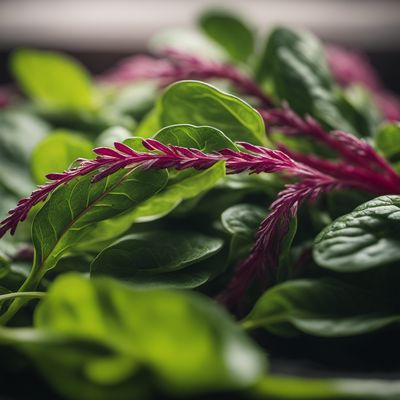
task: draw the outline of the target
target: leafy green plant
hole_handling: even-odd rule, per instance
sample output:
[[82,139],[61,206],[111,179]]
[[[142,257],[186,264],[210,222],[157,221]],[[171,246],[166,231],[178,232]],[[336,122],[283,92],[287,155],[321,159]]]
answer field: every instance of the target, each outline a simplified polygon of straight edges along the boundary
[[[385,358],[398,358],[397,341],[400,317],[398,290],[400,176],[398,172],[399,134],[395,99],[388,112],[388,96],[379,80],[359,56],[324,48],[315,36],[283,27],[274,28],[260,47],[254,29],[233,15],[211,10],[200,17],[198,41],[167,34],[158,43],[158,55],[134,56],[93,80],[81,65],[61,54],[24,49],[13,53],[10,65],[18,85],[28,98],[13,96],[0,113],[0,193],[2,197],[0,233],[0,349],[11,361],[0,366],[5,377],[37,371],[45,380],[39,384],[50,397],[53,389],[61,398],[78,399],[232,398],[243,399],[397,399],[400,395],[399,383],[375,379],[322,379],[285,376],[279,369],[279,357],[302,357],[327,366],[357,373],[368,354],[368,368],[396,370]],[[349,78],[337,67],[341,57],[354,64]],[[190,40],[192,52],[182,51]]]

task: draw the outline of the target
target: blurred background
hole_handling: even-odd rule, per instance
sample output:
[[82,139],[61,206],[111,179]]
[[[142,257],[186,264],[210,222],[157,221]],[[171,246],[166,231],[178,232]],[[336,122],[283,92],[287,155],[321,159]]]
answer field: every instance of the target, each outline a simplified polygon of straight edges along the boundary
[[64,51],[79,59],[94,73],[103,72],[121,58],[144,50],[149,39],[154,33],[169,27],[193,27],[195,19],[206,8],[221,8],[236,12],[249,21],[261,32],[268,31],[273,25],[284,24],[313,31],[324,41],[361,49],[366,53],[388,87],[400,94],[400,1],[394,0],[194,0],[0,0],[0,84],[10,81],[7,63],[10,52],[17,47],[31,47]]

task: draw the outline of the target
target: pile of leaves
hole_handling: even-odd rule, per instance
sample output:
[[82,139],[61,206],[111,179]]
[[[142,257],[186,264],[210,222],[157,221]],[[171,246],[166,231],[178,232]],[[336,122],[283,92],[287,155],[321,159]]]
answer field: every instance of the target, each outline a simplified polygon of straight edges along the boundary
[[271,399],[398,399],[400,384],[396,379],[400,309],[398,264],[400,260],[400,124],[400,101],[383,84],[362,55],[333,47],[325,47],[311,34],[277,26],[265,38],[258,38],[253,29],[233,15],[210,11],[199,18],[199,31],[170,30],[154,38],[148,54],[131,57],[95,79],[76,61],[58,53],[21,49],[12,54],[10,64],[17,86],[0,90],[0,315],[1,383],[0,393],[18,398],[117,399],[188,398]]

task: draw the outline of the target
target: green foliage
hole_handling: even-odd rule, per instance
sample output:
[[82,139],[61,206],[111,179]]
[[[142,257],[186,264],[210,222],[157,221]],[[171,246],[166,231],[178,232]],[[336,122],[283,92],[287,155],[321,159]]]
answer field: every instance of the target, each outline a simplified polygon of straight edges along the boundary
[[74,60],[58,53],[26,49],[22,49],[15,52],[11,60],[11,68],[17,82],[29,97],[43,105],[58,108],[75,108],[90,109],[94,107],[95,102],[93,89],[91,83],[90,77],[86,70]]
[[32,151],[37,144],[45,138],[50,128],[48,124],[44,121],[27,112],[10,110],[0,111],[0,186],[6,189],[10,192],[18,196],[24,196],[31,192],[34,186],[29,171],[29,165]]
[[[11,57],[11,69],[25,98],[13,93],[10,106],[0,111],[0,217],[6,219],[7,211],[34,190],[34,181],[43,185],[46,174],[66,170],[79,158],[89,158],[100,171],[120,156],[125,167],[94,184],[80,169],[83,175],[59,186],[22,221],[13,237],[8,235],[7,221],[0,226],[0,262],[0,355],[1,397],[16,398],[36,397],[78,400],[233,399],[398,399],[400,392],[397,382],[344,379],[315,379],[320,367],[303,370],[303,365],[322,365],[327,372],[344,370],[357,375],[366,371],[397,371],[400,302],[398,292],[400,251],[399,234],[400,181],[381,159],[380,167],[356,165],[341,155],[335,146],[316,142],[312,136],[291,134],[294,124],[266,130],[259,110],[270,101],[278,108],[287,102],[300,115],[312,115],[327,130],[340,129],[362,136],[400,172],[400,125],[383,121],[371,92],[357,84],[339,88],[331,75],[320,41],[310,34],[281,27],[272,30],[263,49],[258,48],[254,29],[230,13],[211,11],[199,17],[199,31],[171,30],[151,42],[153,50],[175,49],[196,57],[180,65],[179,57],[166,60],[157,52],[166,73],[153,79],[135,80],[117,84],[102,78],[91,79],[86,70],[71,58],[52,52],[18,49]],[[240,141],[309,155],[301,160],[309,166],[315,158],[337,164],[325,173],[337,180],[336,190],[328,194],[323,176],[266,148],[254,174],[227,175],[223,161],[204,169],[172,169],[165,153],[156,151],[146,155],[166,162],[134,168],[121,153],[100,149],[93,153],[93,147],[112,147],[116,140],[136,151],[148,152],[144,138],[209,154],[221,150],[238,151]],[[272,221],[274,226],[259,231],[260,224],[275,207],[282,207],[289,219]],[[185,80],[164,87],[173,63],[180,77],[208,77],[205,82]],[[310,375],[310,379],[274,375],[284,361],[292,372]],[[354,190],[353,170],[371,186],[371,192]],[[17,211],[31,206],[29,198],[17,204]],[[278,244],[276,229],[289,226]],[[266,371],[267,353],[271,353],[272,371]],[[236,173],[245,170],[243,152]],[[189,71],[197,56],[199,70]],[[220,90],[225,87],[245,100]],[[172,147],[168,157],[180,157]],[[242,321],[237,324],[225,309]],[[389,196],[372,197],[390,191]],[[10,217],[25,218],[16,212]],[[260,173],[268,169],[280,173]],[[257,338],[258,348],[249,337]]]
[[203,31],[213,40],[223,48],[229,55],[232,60],[236,62],[247,62],[254,51],[255,41],[253,30],[236,16],[223,11],[211,11],[202,15],[199,20],[199,24]]
[[256,144],[261,144],[265,143],[265,130],[263,121],[259,113],[249,105],[235,96],[225,93],[210,85],[202,82],[194,81],[182,81],[170,85],[160,98],[157,105],[157,109],[160,127],[176,124],[185,124],[204,125],[211,126],[220,130],[226,134],[232,141],[241,140]]
[[[194,393],[243,388],[255,382],[261,375],[264,369],[264,358],[253,344],[222,309],[203,296],[187,293],[149,289],[145,291],[131,288],[110,279],[100,278],[91,281],[75,274],[60,277],[52,286],[46,297],[37,308],[35,315],[35,328],[23,335],[18,335],[18,329],[13,337],[13,343],[32,358],[44,375],[60,393],[69,398],[95,399],[107,399],[112,393],[119,399],[130,399],[133,393],[144,393],[161,389],[169,393]],[[5,341],[5,334],[0,331],[0,340]]]
[[[122,213],[137,206],[158,191],[165,185],[167,177],[165,171],[150,171],[130,170],[117,173],[97,183],[92,184],[89,176],[79,178],[67,185],[59,187],[37,214],[32,225],[32,237],[35,248],[35,261],[34,270],[43,272],[54,267],[63,254],[84,240],[88,232],[96,227],[95,223],[102,221]],[[61,214],[60,210],[65,210]]]
[[400,123],[386,123],[380,127],[375,137],[375,144],[377,148],[393,165],[398,172],[400,168]]
[[[208,279],[217,272],[207,267],[212,265],[208,259],[221,250],[223,243],[221,239],[211,237],[188,231],[182,232],[173,232],[158,231],[154,232],[146,232],[128,235],[123,237],[103,250],[96,258],[91,265],[91,276],[106,275],[125,281],[142,284],[184,287],[193,287],[200,283],[204,283],[204,279]],[[203,260],[208,261],[199,265]],[[203,278],[199,280],[198,274]]]
[[[201,194],[215,186],[225,175],[225,169],[223,163],[218,163],[212,167],[203,171],[187,170],[179,172],[174,172],[170,178],[167,185],[158,193],[132,212],[121,217],[125,221],[129,219],[131,224],[135,221],[147,221],[159,218],[167,214],[179,205],[182,201],[190,199]],[[209,127],[198,127],[190,125],[175,125],[164,128],[153,137],[162,143],[194,148],[207,152],[211,152],[225,148],[236,149],[236,146],[219,130]],[[136,139],[129,139],[125,143],[135,148],[138,142]],[[116,223],[120,223],[117,218]]]
[[290,336],[303,332],[311,335],[327,337],[354,336],[381,329],[387,325],[400,323],[400,313],[391,310],[388,302],[374,296],[374,293],[367,289],[349,285],[342,281],[328,278],[311,280],[293,280],[278,285],[267,291],[257,302],[253,309],[243,322],[243,326],[248,329],[264,328],[277,335]]
[[359,206],[352,212],[339,218],[321,232],[315,240],[314,251],[314,257],[319,266],[342,272],[360,271],[383,266],[400,261],[400,255],[398,249],[399,244],[398,237],[400,212],[399,214],[400,196],[383,196],[372,200]]
[[[338,92],[326,62],[323,48],[318,39],[309,33],[296,31],[282,27],[278,27],[271,32],[259,62],[256,72],[256,76],[259,82],[266,86],[272,87],[273,92],[279,99],[287,101],[294,110],[301,114],[310,114],[320,120],[330,128],[341,129],[362,135],[369,135],[371,126],[368,120],[369,109],[367,113],[363,104],[362,115],[359,109],[360,101],[349,95],[345,97]],[[370,108],[374,107],[369,103]]]
[[93,154],[92,150],[94,146],[90,141],[68,130],[56,130],[38,144],[33,151],[31,163],[32,173],[37,183],[44,183],[46,180],[45,176],[50,172],[61,172],[65,170],[78,158],[92,158]]

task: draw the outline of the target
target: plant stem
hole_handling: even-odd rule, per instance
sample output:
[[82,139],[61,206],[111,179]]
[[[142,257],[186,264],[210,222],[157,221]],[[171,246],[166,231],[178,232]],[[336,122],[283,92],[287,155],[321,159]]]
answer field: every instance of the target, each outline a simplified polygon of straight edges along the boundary
[[36,298],[41,298],[46,294],[43,292],[35,292],[34,290],[36,289],[40,282],[43,274],[39,274],[36,269],[33,268],[30,274],[22,285],[16,293],[12,293],[0,296],[0,302],[3,298],[5,300],[8,299],[3,296],[12,295],[8,297],[13,299],[5,313],[0,316],[0,325],[4,325],[19,311],[22,306],[26,304],[29,299]]
[[45,297],[46,293],[47,292],[35,292],[31,291],[33,292],[16,292],[0,295],[0,302],[10,299],[18,298],[22,298],[25,297],[30,299],[41,298]]

